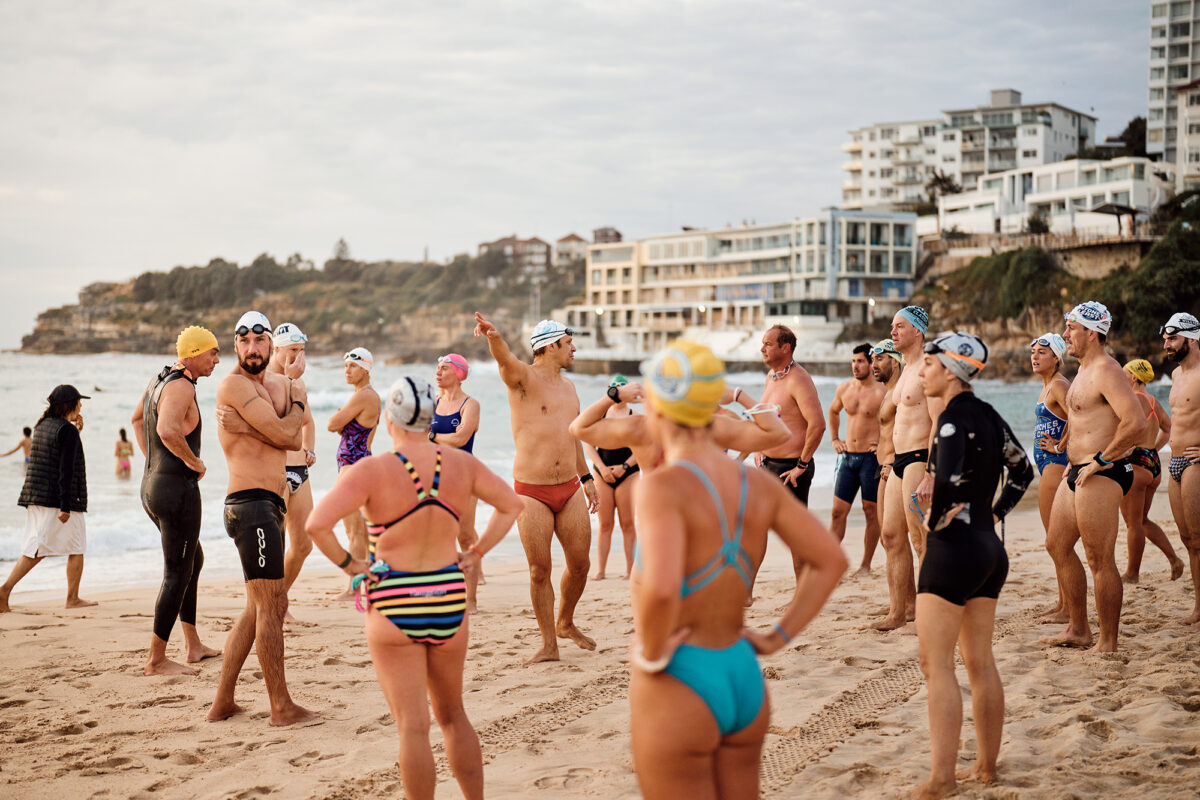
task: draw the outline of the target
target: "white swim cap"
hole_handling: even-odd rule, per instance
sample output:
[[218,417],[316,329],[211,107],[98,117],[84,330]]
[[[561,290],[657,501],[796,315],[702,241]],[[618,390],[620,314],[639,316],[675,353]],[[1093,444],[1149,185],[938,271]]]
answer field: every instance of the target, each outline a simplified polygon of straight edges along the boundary
[[424,379],[412,376],[404,376],[395,381],[388,391],[385,406],[386,415],[397,426],[408,431],[418,432],[427,430],[432,422],[435,404],[433,389]]

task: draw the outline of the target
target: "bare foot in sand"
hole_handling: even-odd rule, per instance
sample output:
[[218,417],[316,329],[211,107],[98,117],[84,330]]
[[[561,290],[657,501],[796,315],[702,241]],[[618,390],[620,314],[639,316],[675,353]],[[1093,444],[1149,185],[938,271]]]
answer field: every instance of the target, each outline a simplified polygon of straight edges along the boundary
[[604,573],[598,573],[592,576],[590,580],[598,581],[606,579]]
[[332,598],[335,601],[346,602],[356,600],[356,593],[348,587],[346,590]]
[[556,628],[556,633],[559,638],[566,638],[570,639],[581,648],[587,650],[596,650],[596,644],[593,639],[584,635],[574,624],[566,625],[560,623]]
[[856,572],[852,574],[851,578],[854,579],[870,577],[871,571],[869,566],[861,566]]
[[277,712],[272,712],[269,725],[280,727],[288,726],[302,723],[311,722],[319,718],[319,714],[292,703],[291,705]]
[[1193,625],[1200,623],[1200,608],[1197,608],[1192,614],[1182,620],[1184,624]]
[[245,713],[246,709],[235,703],[223,704],[214,701],[206,715],[207,722],[224,720],[237,714]]
[[74,598],[67,598],[64,608],[73,609],[96,606],[98,605],[98,601],[90,601],[78,597]]
[[895,630],[904,626],[906,621],[902,618],[889,615],[878,621],[862,626],[859,630],[873,630],[885,632]]
[[1171,567],[1170,580],[1173,581],[1178,579],[1184,573],[1184,562],[1178,557],[1171,562]]
[[1069,615],[1065,609],[1060,606],[1056,606],[1038,615],[1038,624],[1065,624],[1069,622]]
[[1054,636],[1040,637],[1039,643],[1057,647],[1089,647],[1092,643],[1092,636],[1090,632],[1082,634],[1072,632],[1069,628]]
[[954,791],[956,785],[953,779],[946,781],[941,781],[931,778],[930,780],[918,787],[910,791],[909,797],[915,800],[936,800],[945,796]]
[[6,613],[11,611],[9,600],[10,592],[0,589],[0,613]]
[[1140,577],[1139,575],[1132,575],[1128,573],[1123,573],[1121,577],[1124,584],[1135,585],[1139,583]]
[[147,661],[144,667],[144,675],[148,676],[163,675],[195,675],[199,674],[199,670],[174,661],[169,659],[164,658],[156,662]]
[[1116,644],[1110,645],[1105,645],[1098,641],[1093,647],[1089,648],[1087,652],[1093,654],[1105,654],[1116,653],[1118,649]]
[[956,774],[957,781],[966,782],[978,782],[986,784],[992,784],[995,780],[995,773],[994,769],[984,769],[978,763],[970,768],[959,770]]
[[631,576],[631,572],[627,572],[622,576],[622,580],[629,580]]
[[559,661],[559,654],[556,646],[553,648],[543,648],[538,651],[532,656],[523,662],[524,665],[528,665],[545,662],[555,661]]
[[215,657],[221,655],[222,651],[200,644],[196,646],[189,646],[187,649],[186,659],[188,663],[196,663],[205,659]]

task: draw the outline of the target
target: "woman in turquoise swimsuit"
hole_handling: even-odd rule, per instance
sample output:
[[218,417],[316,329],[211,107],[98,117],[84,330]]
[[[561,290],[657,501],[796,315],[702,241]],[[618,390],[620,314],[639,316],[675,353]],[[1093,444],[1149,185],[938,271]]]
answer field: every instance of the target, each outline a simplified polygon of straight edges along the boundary
[[[434,399],[430,385],[418,377],[403,377],[388,390],[383,420],[394,447],[390,452],[369,456],[342,470],[332,489],[314,508],[305,527],[313,542],[328,558],[351,575],[368,602],[365,625],[367,642],[381,688],[400,733],[399,761],[405,797],[433,798],[436,781],[435,763],[428,737],[430,703],[444,736],[446,755],[464,797],[483,798],[483,769],[479,742],[462,705],[462,676],[468,641],[464,573],[477,570],[481,559],[511,528],[524,505],[510,487],[468,452],[431,443],[426,434],[433,415]],[[337,541],[332,528],[339,520],[360,507],[368,519],[383,522],[370,525],[370,561],[354,559]],[[496,509],[479,541],[462,554],[457,553],[458,511],[481,499]]]
[[[663,444],[667,463],[642,477],[635,492],[640,534],[632,582],[635,629],[630,690],[634,767],[645,798],[757,797],[760,755],[769,720],[769,703],[756,656],[780,650],[815,617],[849,564],[835,538],[772,476],[731,460],[712,440],[711,423],[724,389],[724,365],[705,347],[681,339],[655,357],[647,377],[648,421],[652,436]],[[768,528],[775,530],[791,552],[806,564],[784,617],[764,634],[743,628],[743,615],[753,579],[765,554]]]

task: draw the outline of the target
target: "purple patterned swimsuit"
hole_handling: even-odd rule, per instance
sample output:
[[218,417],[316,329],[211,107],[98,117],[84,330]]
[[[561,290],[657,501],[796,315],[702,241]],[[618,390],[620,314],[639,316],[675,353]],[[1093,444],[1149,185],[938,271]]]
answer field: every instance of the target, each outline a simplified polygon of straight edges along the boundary
[[337,451],[336,458],[339,470],[371,455],[367,442],[370,433],[373,428],[366,428],[355,420],[351,420],[343,428],[341,432],[341,440]]

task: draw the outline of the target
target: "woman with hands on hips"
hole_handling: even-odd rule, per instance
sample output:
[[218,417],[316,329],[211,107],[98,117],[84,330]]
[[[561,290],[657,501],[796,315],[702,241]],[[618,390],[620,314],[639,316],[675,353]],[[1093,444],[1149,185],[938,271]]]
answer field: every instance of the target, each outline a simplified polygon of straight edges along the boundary
[[[659,354],[652,363],[646,382],[648,427],[665,451],[666,463],[641,478],[635,496],[639,517],[639,543],[632,585],[635,631],[630,692],[634,765],[645,798],[712,797],[758,797],[760,751],[770,722],[766,690],[756,655],[779,651],[815,617],[849,564],[835,538],[771,475],[728,458],[713,440],[712,422],[725,390],[724,364],[705,347],[680,339]],[[752,580],[765,554],[768,528],[775,530],[792,553],[806,563],[784,617],[765,632],[745,629],[743,615]]]

